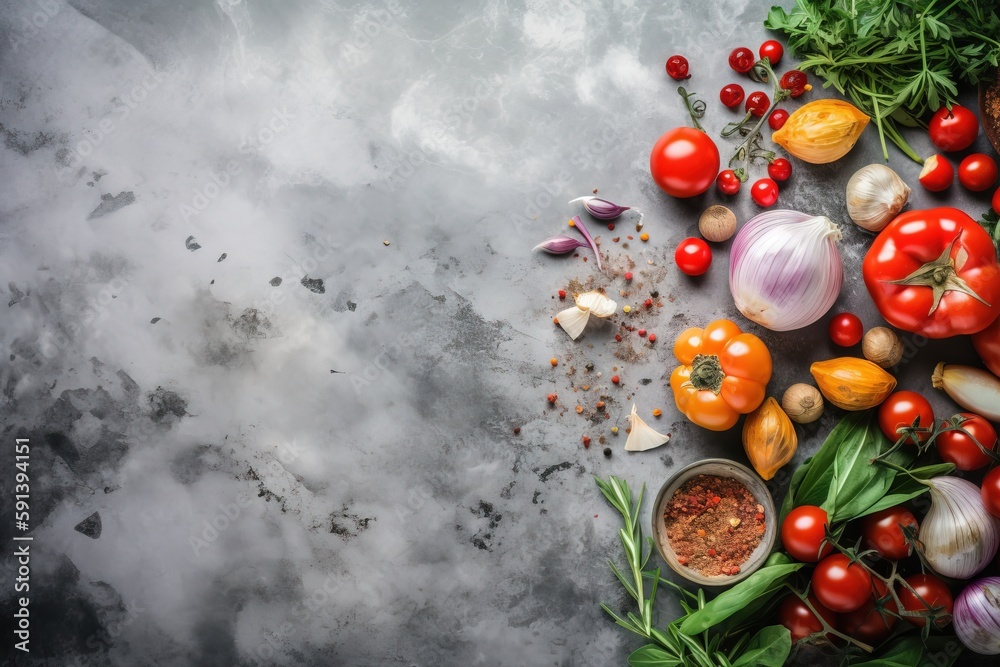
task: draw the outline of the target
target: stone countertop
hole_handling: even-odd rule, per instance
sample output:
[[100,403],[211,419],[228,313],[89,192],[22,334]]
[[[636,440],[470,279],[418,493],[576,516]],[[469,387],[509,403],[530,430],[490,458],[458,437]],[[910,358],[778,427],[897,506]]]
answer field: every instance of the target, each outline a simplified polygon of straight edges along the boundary
[[[673,250],[708,204],[727,203],[742,223],[759,211],[747,194],[671,200],[650,181],[647,155],[659,134],[688,120],[663,63],[673,52],[687,55],[694,76],[685,84],[709,105],[704,122],[713,136],[735,116],[716,99],[722,85],[738,78],[726,65],[730,49],[769,38],[762,24],[769,2],[597,2],[249,1],[2,0],[0,74],[2,297],[11,303],[1,322],[4,438],[29,437],[32,447],[32,654],[16,664],[205,665],[619,665],[641,643],[607,620],[597,603],[625,603],[606,561],[619,555],[618,519],[596,489],[592,476],[618,475],[654,494],[670,473],[706,456],[744,460],[738,427],[721,435],[695,428],[676,412],[668,386],[673,339],[683,328],[733,317],[766,340],[777,360],[770,394],[809,378],[809,361],[843,354],[826,336],[825,322],[780,335],[746,323],[734,308],[727,286],[728,243],[715,247],[715,264],[704,278],[686,278],[672,265]],[[850,155],[830,166],[795,165],[778,206],[829,216],[842,225],[846,281],[834,311],[856,311],[868,328],[880,324],[857,270],[871,238],[846,218],[843,187],[854,170],[882,158],[871,127]],[[615,344],[613,325],[592,324],[576,343],[552,324],[560,290],[580,283],[619,292],[632,262],[636,278],[624,305],[656,290],[663,307],[640,316],[658,343]],[[565,202],[594,191],[644,211],[648,244],[637,239],[628,212],[613,234],[594,222],[608,268],[600,274],[588,252],[558,259],[530,251],[580,210]],[[908,356],[897,372],[901,386],[925,392],[942,415],[955,407],[928,383],[934,362],[974,360],[968,340],[934,341],[904,335]],[[636,455],[623,452],[626,417],[633,400],[656,428],[673,434],[666,447]],[[989,203],[956,187],[941,197],[913,188],[912,208],[955,203],[977,216]],[[799,429],[801,448],[787,471],[814,452],[842,412],[829,408],[819,422]],[[891,148],[890,164],[913,187],[920,167]],[[780,474],[771,489],[780,502],[788,474]],[[925,136],[911,134],[921,154],[933,152]],[[590,409],[605,394],[608,419]],[[663,593],[664,618],[676,607]],[[733,141],[718,140],[725,160]]]

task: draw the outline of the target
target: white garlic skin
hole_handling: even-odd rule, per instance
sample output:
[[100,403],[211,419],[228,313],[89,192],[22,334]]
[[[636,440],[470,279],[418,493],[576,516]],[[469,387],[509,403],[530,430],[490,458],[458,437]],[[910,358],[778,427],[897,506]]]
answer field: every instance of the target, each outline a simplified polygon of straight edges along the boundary
[[939,574],[950,578],[967,579],[978,573],[992,561],[1000,545],[1000,520],[988,513],[982,502],[979,488],[970,482],[957,477],[943,476],[929,480],[931,499],[931,507],[920,526],[919,537],[924,546],[924,555],[929,565]]
[[855,172],[847,184],[846,199],[848,214],[857,225],[865,229],[876,233],[885,228],[888,224],[903,208],[907,203],[911,190],[893,170],[883,164],[871,164]]

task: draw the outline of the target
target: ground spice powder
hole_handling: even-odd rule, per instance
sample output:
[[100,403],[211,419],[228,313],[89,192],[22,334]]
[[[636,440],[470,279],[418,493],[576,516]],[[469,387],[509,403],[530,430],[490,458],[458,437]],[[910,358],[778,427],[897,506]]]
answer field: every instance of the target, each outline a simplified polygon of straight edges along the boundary
[[732,478],[709,475],[698,475],[685,482],[674,494],[663,513],[667,539],[679,562],[705,576],[735,575],[760,543],[765,529],[764,508],[742,483]]

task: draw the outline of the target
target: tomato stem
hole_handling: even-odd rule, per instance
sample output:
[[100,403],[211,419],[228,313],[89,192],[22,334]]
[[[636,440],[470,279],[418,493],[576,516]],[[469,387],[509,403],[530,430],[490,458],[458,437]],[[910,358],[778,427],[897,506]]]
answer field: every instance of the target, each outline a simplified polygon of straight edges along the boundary
[[718,356],[697,354],[692,361],[692,370],[689,381],[697,390],[708,390],[717,395],[721,392],[722,381],[726,376]]
[[885,282],[889,284],[908,286],[923,286],[932,288],[933,302],[927,316],[932,315],[937,309],[944,294],[950,291],[957,291],[972,297],[988,307],[992,306],[986,301],[969,286],[964,279],[958,276],[954,260],[951,256],[962,234],[958,234],[938,258],[923,265],[904,278]]

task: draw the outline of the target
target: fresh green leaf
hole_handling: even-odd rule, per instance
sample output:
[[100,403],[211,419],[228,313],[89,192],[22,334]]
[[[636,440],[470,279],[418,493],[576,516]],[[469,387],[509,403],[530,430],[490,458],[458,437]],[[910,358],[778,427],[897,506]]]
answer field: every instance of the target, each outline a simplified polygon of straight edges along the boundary
[[953,636],[929,636],[925,642],[918,636],[910,635],[893,642],[879,651],[877,657],[867,656],[852,656],[847,663],[852,667],[950,667],[962,653],[963,647],[960,641]]
[[727,619],[751,602],[765,596],[769,597],[781,589],[786,579],[803,566],[802,562],[767,566],[763,567],[729,589],[724,591],[700,609],[687,616],[680,627],[680,631],[687,635],[695,635],[704,631]]
[[793,508],[797,506],[796,499],[799,493],[802,482],[811,466],[812,458],[809,458],[797,467],[793,473],[783,502],[780,510],[779,525],[783,524],[784,519]]
[[941,475],[948,475],[956,469],[952,463],[942,463],[925,466],[911,470],[909,475],[903,474],[896,474],[886,494],[863,512],[854,518],[859,518],[906,502],[927,492],[930,488],[916,480],[926,480]]
[[681,661],[672,656],[661,648],[653,644],[648,644],[631,653],[628,657],[628,664],[632,667],[678,667],[684,665]]
[[790,631],[780,624],[763,628],[755,635],[737,660],[731,664],[735,667],[781,667],[785,662],[791,650],[791,645]]

